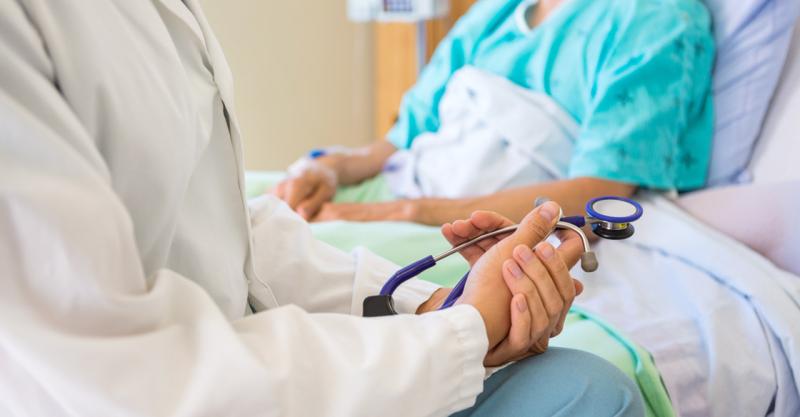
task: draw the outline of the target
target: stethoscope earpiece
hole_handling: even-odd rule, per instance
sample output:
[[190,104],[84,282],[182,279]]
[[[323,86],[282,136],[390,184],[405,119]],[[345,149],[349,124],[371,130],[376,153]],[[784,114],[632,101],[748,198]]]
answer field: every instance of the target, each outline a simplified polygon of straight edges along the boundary
[[593,251],[586,251],[581,257],[581,268],[586,272],[593,272],[597,270],[599,265],[596,255]]

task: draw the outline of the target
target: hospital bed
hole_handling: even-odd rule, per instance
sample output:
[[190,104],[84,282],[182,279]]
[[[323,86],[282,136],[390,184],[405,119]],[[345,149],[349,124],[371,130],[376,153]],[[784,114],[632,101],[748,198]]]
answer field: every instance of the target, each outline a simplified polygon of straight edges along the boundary
[[[747,171],[753,176],[748,183],[699,191],[674,199],[653,193],[638,195],[647,215],[637,224],[637,235],[625,242],[599,242],[595,247],[602,267],[593,274],[579,274],[586,288],[570,318],[564,332],[553,344],[588,350],[612,361],[640,384],[651,415],[714,416],[800,416],[800,295],[800,228],[795,218],[800,209],[800,142],[796,132],[800,132],[800,26],[794,32],[789,55]],[[434,227],[388,222],[357,224],[334,222],[313,225],[316,236],[347,251],[361,244],[401,265],[447,246]],[[422,277],[446,285],[452,285],[467,267],[454,258]],[[250,173],[248,188],[253,195],[263,192],[268,179],[262,174]]]

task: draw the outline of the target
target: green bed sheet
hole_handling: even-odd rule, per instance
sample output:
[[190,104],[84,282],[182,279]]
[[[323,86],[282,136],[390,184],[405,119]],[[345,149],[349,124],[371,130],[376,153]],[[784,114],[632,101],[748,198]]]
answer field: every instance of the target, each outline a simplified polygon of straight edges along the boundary
[[[583,350],[600,356],[616,366],[637,383],[643,395],[648,416],[670,417],[675,415],[659,373],[649,352],[634,343],[601,319],[574,306],[567,318],[563,332],[552,341],[551,345]],[[312,224],[313,233],[317,238],[343,250],[349,251],[358,246],[362,246],[400,265],[406,265],[424,256],[441,252],[450,247],[440,234],[438,228],[403,222],[372,222],[366,223],[337,221]],[[376,177],[357,186],[343,187],[338,190],[335,201],[344,202],[388,201],[393,198],[382,177]],[[452,286],[468,269],[467,263],[457,257],[451,257],[441,262],[434,268],[422,274],[420,278],[446,286]],[[285,174],[278,172],[248,172],[246,176],[246,191],[249,198],[259,196],[275,185]]]

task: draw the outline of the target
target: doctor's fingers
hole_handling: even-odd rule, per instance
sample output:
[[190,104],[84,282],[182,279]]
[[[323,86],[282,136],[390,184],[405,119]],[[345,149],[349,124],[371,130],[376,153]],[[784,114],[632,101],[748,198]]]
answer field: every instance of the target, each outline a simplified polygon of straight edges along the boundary
[[[584,252],[584,247],[580,236],[569,230],[559,230],[555,233],[560,242],[560,245],[556,251],[562,260],[569,269],[573,268],[577,263]],[[576,296],[581,294],[583,290],[583,285],[580,281],[573,279],[573,284],[576,291]]]
[[555,234],[560,242],[557,252],[563,261],[570,269],[575,266],[580,259],[584,252],[584,248],[582,239],[576,232],[569,230],[557,230]]
[[524,245],[520,245],[514,248],[513,257],[519,267],[523,270],[525,274],[534,284],[541,298],[547,313],[550,322],[551,328],[555,328],[562,314],[564,306],[564,300],[553,277],[540,259],[531,249]]
[[468,219],[458,220],[451,223],[452,239],[451,243],[455,244],[460,243],[498,229],[513,225],[512,221],[497,213],[489,211],[477,211],[472,213]]
[[555,336],[560,333],[563,328],[564,321],[577,293],[576,282],[571,276],[568,268],[562,258],[550,244],[546,242],[542,242],[535,248],[535,254],[547,271],[555,284],[563,302],[559,319],[551,336]]
[[[480,210],[472,213],[469,219],[469,225],[477,231],[473,237],[510,226],[514,224],[511,220],[495,212]],[[512,234],[509,232],[479,241],[476,246],[483,250],[484,252],[488,250],[498,242]]]
[[541,292],[535,284],[532,278],[519,266],[517,261],[513,259],[508,259],[503,263],[502,270],[502,276],[514,298],[518,293],[524,295],[527,303],[529,313],[531,317],[531,325],[529,330],[530,336],[530,343],[538,339],[543,335],[549,335],[552,330],[554,324],[548,311]]
[[[451,245],[456,246],[467,241],[492,231],[513,225],[512,221],[497,213],[489,211],[477,211],[472,213],[469,219],[462,220],[458,220],[452,223],[444,224],[441,229],[443,235]],[[473,245],[463,249],[459,253],[467,259],[475,258],[480,256],[501,240],[512,233],[507,233],[482,240]]]
[[532,319],[525,295],[518,294],[512,297],[510,305],[510,320],[511,324],[507,336],[495,347],[488,352],[484,361],[484,366],[499,366],[514,360],[517,360],[529,354],[532,344],[531,333]]
[[[453,223],[444,223],[440,229],[443,236],[450,244],[450,245],[454,247],[468,240],[468,239],[457,236],[453,230]],[[475,245],[471,245],[459,251],[459,254],[471,265],[475,263],[480,257],[484,253],[483,249]]]

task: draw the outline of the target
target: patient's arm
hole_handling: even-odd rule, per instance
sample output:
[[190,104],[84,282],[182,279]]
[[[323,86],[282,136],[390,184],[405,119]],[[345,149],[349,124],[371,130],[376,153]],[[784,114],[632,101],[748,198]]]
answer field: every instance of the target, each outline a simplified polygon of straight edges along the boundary
[[371,221],[388,220],[410,221],[432,225],[439,225],[470,216],[472,212],[479,210],[489,210],[497,212],[517,222],[531,209],[537,197],[544,196],[559,203],[567,215],[584,213],[584,208],[587,201],[592,198],[605,195],[630,196],[637,189],[634,185],[596,178],[585,177],[520,187],[478,197],[454,199],[428,198],[413,200],[401,200],[387,203],[361,204],[356,203],[338,204],[329,203],[324,205],[315,219],[316,221],[339,220]]
[[630,196],[635,190],[635,186],[628,184],[596,178],[585,177],[526,186],[500,191],[495,193],[473,198],[451,199],[425,199],[419,200],[415,221],[427,224],[438,224],[466,216],[470,213],[477,210],[488,210],[495,211],[517,222],[533,207],[535,199],[541,196],[546,197],[559,203],[567,215],[583,213],[587,201],[592,198],[605,195]]
[[338,181],[339,185],[349,185],[356,184],[380,174],[386,161],[397,149],[394,145],[385,140],[379,140],[365,147],[353,149],[351,152],[327,155],[319,158],[317,160],[335,170],[338,176]]
[[348,185],[357,183],[374,176],[380,173],[385,162],[397,149],[387,141],[379,141],[371,145],[342,153],[332,153],[307,162],[295,171],[290,170],[288,178],[278,184],[271,192],[282,200],[286,201],[288,205],[305,219],[308,220],[315,216],[324,203],[331,200],[335,194],[337,185]]

